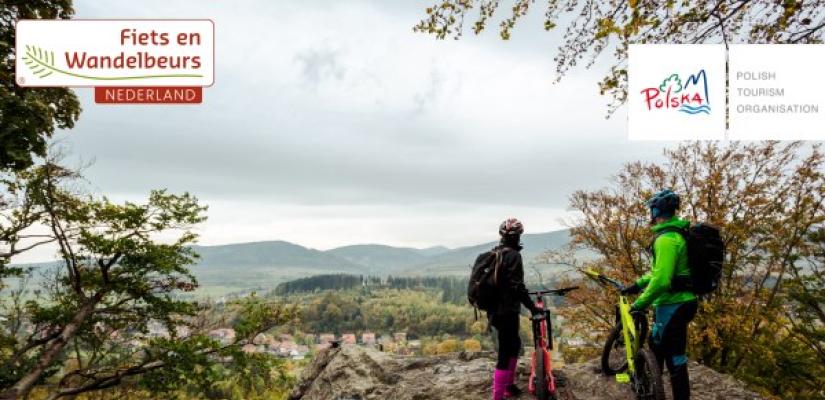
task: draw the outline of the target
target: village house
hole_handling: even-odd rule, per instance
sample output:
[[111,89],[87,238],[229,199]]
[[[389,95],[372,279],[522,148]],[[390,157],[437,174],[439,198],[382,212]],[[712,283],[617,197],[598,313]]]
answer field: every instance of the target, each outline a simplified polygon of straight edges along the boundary
[[169,334],[167,329],[165,325],[161,322],[156,320],[151,320],[146,325],[148,333],[147,332],[147,337],[152,338],[169,338]]
[[395,332],[393,336],[395,341],[401,343],[403,343],[407,341],[407,333],[405,332]]
[[236,333],[234,329],[228,328],[221,328],[210,331],[208,334],[211,338],[219,341],[223,345],[231,344],[235,341]]
[[366,345],[371,346],[376,344],[376,337],[375,333],[368,332],[364,332],[362,335],[361,340],[362,344]]
[[325,343],[329,343],[335,341],[335,335],[331,333],[322,333],[319,337],[319,343],[323,344]]
[[190,331],[189,327],[181,325],[177,325],[175,329],[176,334],[178,338],[185,338],[189,336],[190,336]]
[[357,344],[356,335],[352,333],[344,333],[346,334],[342,334],[341,338],[342,344],[347,345],[355,345]]
[[305,357],[309,352],[309,347],[305,345],[298,345],[295,350],[293,350],[290,354],[292,359],[296,360],[300,360],[305,358]]
[[267,346],[267,351],[271,353],[277,354],[279,351],[281,344],[281,342],[276,340],[273,337],[273,340],[268,343]]
[[260,334],[256,335],[253,339],[253,343],[256,345],[267,345],[272,341],[275,339],[270,335],[263,333]]
[[298,345],[293,341],[282,341],[278,349],[278,355],[283,356],[281,357],[286,357],[290,356],[293,351],[296,350]]

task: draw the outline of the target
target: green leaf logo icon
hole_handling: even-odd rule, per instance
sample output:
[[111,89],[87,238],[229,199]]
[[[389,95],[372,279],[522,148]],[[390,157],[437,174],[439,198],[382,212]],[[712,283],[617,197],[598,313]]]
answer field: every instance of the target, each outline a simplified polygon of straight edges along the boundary
[[665,92],[668,86],[673,86],[672,93],[676,93],[680,92],[683,88],[681,80],[678,75],[679,74],[674,73],[665,79],[663,81],[659,87],[660,91]]
[[55,59],[53,51],[48,51],[36,46],[31,46],[27,45],[25,55],[22,57],[24,62],[36,77],[44,78],[54,73],[54,61]]

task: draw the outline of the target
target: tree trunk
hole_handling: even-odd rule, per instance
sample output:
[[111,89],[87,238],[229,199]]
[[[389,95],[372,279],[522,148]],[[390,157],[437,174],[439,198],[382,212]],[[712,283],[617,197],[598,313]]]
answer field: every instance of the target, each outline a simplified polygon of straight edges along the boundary
[[35,366],[20,379],[9,389],[0,394],[0,400],[11,400],[26,396],[32,389],[47,368],[51,366],[58,357],[66,345],[76,334],[78,330],[92,313],[99,302],[103,297],[102,293],[98,293],[79,309],[72,319],[63,329],[59,336],[46,344],[44,350],[41,354]]

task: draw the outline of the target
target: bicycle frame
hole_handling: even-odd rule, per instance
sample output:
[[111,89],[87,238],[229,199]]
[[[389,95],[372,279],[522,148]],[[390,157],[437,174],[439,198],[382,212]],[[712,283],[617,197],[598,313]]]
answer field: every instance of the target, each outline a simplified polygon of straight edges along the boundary
[[[629,303],[626,296],[620,294],[619,303],[619,317],[621,318],[622,326],[622,331],[624,339],[628,368],[628,372],[635,374],[635,367],[634,356],[639,348],[641,347],[641,337],[637,334],[633,317],[630,312],[631,305]],[[620,379],[617,374],[617,381]]]
[[[635,355],[642,346],[642,338],[639,332],[636,331],[636,326],[634,318],[630,311],[631,305],[626,295],[619,294],[618,318],[621,323],[629,375],[636,374],[635,361]],[[584,273],[604,286],[609,285],[620,291],[623,285],[618,282],[591,270],[586,270]],[[626,372],[625,374],[616,374],[616,380],[621,383],[629,383],[629,376]]]
[[[631,305],[627,297],[621,293],[624,285],[593,270],[582,271],[585,275],[594,280],[604,287],[611,287],[619,291],[619,302],[616,313],[616,323],[621,324],[621,329],[617,331],[618,327],[614,327],[607,339],[602,354],[602,367],[606,374],[614,374],[617,382],[625,384],[631,384],[637,399],[650,399],[665,400],[664,387],[656,358],[652,350],[644,348],[644,341],[647,340],[648,326],[647,315],[641,312],[631,312]],[[619,349],[619,339],[624,341],[626,364],[614,369],[610,363],[611,352]]]
[[548,391],[551,396],[555,396],[557,383],[552,371],[552,357],[550,352],[553,348],[552,333],[552,322],[549,311],[546,307],[545,295],[552,294],[563,296],[569,292],[578,289],[578,286],[565,288],[548,290],[542,290],[528,293],[536,296],[536,307],[544,311],[538,316],[531,317],[535,349],[531,361],[531,372],[528,385],[528,392],[535,394],[536,390],[536,365],[538,357],[542,357],[542,362]]

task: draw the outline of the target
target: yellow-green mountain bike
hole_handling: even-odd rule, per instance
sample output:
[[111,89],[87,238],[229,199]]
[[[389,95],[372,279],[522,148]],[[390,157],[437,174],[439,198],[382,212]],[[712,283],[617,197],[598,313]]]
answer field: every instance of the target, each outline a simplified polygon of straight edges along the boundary
[[[602,371],[607,375],[615,375],[617,382],[630,384],[638,400],[665,400],[664,388],[660,369],[653,352],[644,346],[648,333],[648,326],[647,315],[642,312],[631,312],[631,305],[626,296],[619,293],[619,300],[616,312],[616,325],[611,331],[605,344],[601,359]],[[584,274],[606,288],[611,287],[619,291],[624,285],[593,270],[584,270]]]

